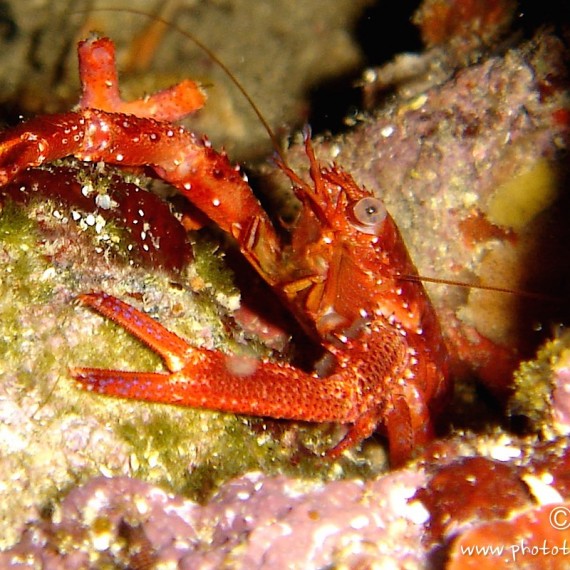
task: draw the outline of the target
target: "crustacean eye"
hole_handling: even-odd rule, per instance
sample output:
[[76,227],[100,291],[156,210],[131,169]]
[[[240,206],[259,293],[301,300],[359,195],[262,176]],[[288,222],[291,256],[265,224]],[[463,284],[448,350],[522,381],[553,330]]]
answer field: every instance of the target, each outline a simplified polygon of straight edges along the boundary
[[361,232],[373,235],[378,235],[383,222],[386,218],[387,212],[381,200],[371,196],[367,196],[354,204],[352,212],[354,217],[354,227]]

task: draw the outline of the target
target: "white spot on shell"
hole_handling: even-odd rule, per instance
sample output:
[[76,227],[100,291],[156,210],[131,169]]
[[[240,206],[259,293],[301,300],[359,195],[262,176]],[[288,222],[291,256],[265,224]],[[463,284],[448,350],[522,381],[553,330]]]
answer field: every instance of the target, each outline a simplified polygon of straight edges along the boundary
[[95,202],[97,206],[104,210],[107,210],[118,204],[111,199],[111,197],[107,194],[98,194],[95,198]]

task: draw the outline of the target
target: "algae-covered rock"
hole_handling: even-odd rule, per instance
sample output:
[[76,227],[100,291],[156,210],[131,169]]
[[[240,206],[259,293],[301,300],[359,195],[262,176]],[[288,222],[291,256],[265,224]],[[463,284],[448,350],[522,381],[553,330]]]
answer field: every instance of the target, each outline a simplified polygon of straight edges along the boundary
[[364,564],[388,564],[396,558],[407,568],[419,568],[427,557],[420,541],[427,511],[420,505],[408,504],[408,499],[425,479],[421,473],[404,470],[375,481],[340,481],[328,484],[284,477],[268,477],[258,472],[249,473],[226,484],[206,505],[202,506],[182,497],[170,495],[150,484],[124,477],[114,478],[99,477],[73,490],[57,508],[53,518],[28,529],[20,542],[9,551],[0,554],[2,568],[30,568],[40,564],[45,568],[85,568],[89,564],[97,568],[144,567],[191,569],[226,568],[242,569],[360,567]]
[[546,438],[551,439],[558,436],[570,434],[570,333],[563,332],[540,348],[535,359],[523,362],[515,375],[514,384],[514,393],[510,401],[510,410],[513,415],[522,415],[529,419],[534,430],[543,434]]
[[74,302],[78,294],[99,290],[125,299],[196,345],[253,354],[264,347],[236,325],[231,315],[240,304],[240,295],[224,262],[219,244],[196,236],[193,261],[176,274],[133,262],[133,241],[117,221],[107,221],[97,212],[84,212],[46,198],[19,205],[6,197],[0,219],[0,368],[2,377],[0,407],[0,499],[4,513],[0,532],[5,547],[14,539],[24,521],[67,488],[98,474],[136,476],[197,498],[203,498],[223,480],[253,468],[272,472],[291,469],[320,478],[338,477],[344,473],[341,463],[321,460],[320,454],[334,433],[325,426],[304,427],[290,422],[273,422],[195,409],[114,399],[82,391],[70,376],[69,367],[77,366],[148,371],[163,370],[161,359],[120,327]]

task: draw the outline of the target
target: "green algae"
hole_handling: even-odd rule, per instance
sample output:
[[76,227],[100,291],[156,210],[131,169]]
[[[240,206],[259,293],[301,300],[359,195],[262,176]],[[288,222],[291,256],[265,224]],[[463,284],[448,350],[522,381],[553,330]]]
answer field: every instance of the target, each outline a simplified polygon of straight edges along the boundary
[[[215,240],[205,236],[194,237],[194,262],[176,282],[162,271],[148,270],[130,263],[129,237],[109,223],[104,229],[114,237],[103,242],[94,228],[80,226],[63,205],[44,201],[23,206],[6,202],[0,220],[0,259],[3,269],[0,284],[0,328],[1,370],[16,391],[32,403],[30,439],[17,462],[29,481],[47,478],[42,453],[51,457],[49,488],[36,485],[31,503],[49,501],[96,474],[135,476],[203,501],[226,480],[251,470],[296,475],[319,480],[370,476],[379,470],[361,454],[331,462],[321,454],[337,440],[330,427],[233,415],[206,410],[117,399],[82,391],[71,378],[69,368],[75,366],[152,371],[166,370],[160,357],[120,326],[73,302],[75,295],[99,289],[134,303],[193,344],[202,342],[205,334],[214,346],[225,351],[244,351],[265,355],[269,352],[262,344],[229,325],[232,311],[239,305],[239,292],[234,284],[232,272],[226,268],[222,249]],[[65,441],[67,426],[77,426],[83,417],[87,447],[70,451]]]
[[0,277],[0,283],[3,299],[7,295],[22,296],[24,302],[30,302],[44,300],[50,295],[50,286],[46,279],[41,279],[50,267],[49,262],[35,254],[39,237],[34,223],[25,212],[23,208],[9,200],[3,206],[0,218],[0,242],[4,255],[9,261],[9,265]]
[[[27,389],[36,385],[36,370],[31,370],[21,358],[27,353],[22,343],[31,342],[42,342],[43,332],[31,329],[21,318],[22,313],[26,308],[47,302],[51,294],[51,287],[49,283],[50,265],[46,260],[37,254],[37,243],[39,239],[35,226],[22,208],[8,200],[4,205],[0,217],[0,254],[3,260],[0,278],[0,321],[1,325],[0,344],[0,371],[4,373],[9,372],[17,372],[21,387]],[[44,372],[54,364],[54,356],[48,351],[44,351],[45,361],[39,372]]]
[[509,414],[514,415],[521,415],[528,418],[533,430],[541,433],[547,438],[551,438],[557,433],[553,422],[552,411],[553,376],[557,366],[568,353],[570,345],[570,333],[564,333],[559,336],[546,342],[538,351],[535,359],[523,362],[514,376],[514,393],[509,402]]
[[194,409],[179,409],[166,405],[156,405],[147,421],[121,420],[117,427],[118,432],[132,447],[136,455],[131,459],[134,464],[133,474],[147,481],[151,481],[197,500],[203,500],[223,482],[232,477],[252,469],[259,468],[264,451],[261,446],[256,446],[248,423],[233,415]]
[[24,250],[28,249],[34,244],[37,239],[37,233],[34,232],[35,225],[26,213],[24,209],[11,200],[7,200],[2,206],[0,218],[0,239],[3,246],[8,247],[10,246],[23,248]]
[[233,281],[233,274],[224,262],[224,255],[218,243],[196,236],[192,243],[192,247],[194,254],[194,268],[196,272],[204,281],[205,285],[214,292],[217,297],[223,295],[229,298],[239,296],[239,292]]
[[128,414],[117,421],[114,428],[133,450],[131,460],[133,475],[199,501],[204,501],[225,481],[249,471],[260,470],[268,474],[283,473],[315,480],[328,480],[350,477],[366,478],[376,473],[377,469],[361,455],[358,461],[344,458],[333,461],[303,445],[318,438],[322,447],[331,445],[331,432],[327,427],[303,425],[293,422],[280,422],[211,411],[157,404],[141,404],[149,414]]
[[101,320],[78,350],[73,352],[74,364],[78,366],[90,366],[107,369],[117,369],[119,365],[121,368],[145,371],[153,371],[162,367],[162,359],[141,341],[129,333],[121,326],[101,316]]

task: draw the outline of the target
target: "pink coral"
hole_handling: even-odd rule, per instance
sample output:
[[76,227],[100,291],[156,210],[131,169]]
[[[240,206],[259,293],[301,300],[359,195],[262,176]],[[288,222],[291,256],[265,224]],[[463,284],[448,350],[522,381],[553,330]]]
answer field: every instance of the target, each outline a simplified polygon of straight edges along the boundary
[[568,468],[570,458],[566,438],[547,444],[501,436],[494,438],[462,438],[436,443],[415,465],[366,482],[358,480],[322,483],[284,476],[271,477],[255,471],[226,483],[205,506],[182,497],[169,494],[157,487],[129,477],[99,478],[72,490],[49,519],[29,524],[19,543],[0,555],[0,568],[72,569],[103,566],[136,568],[160,567],[199,570],[224,568],[231,563],[231,569],[317,569],[329,567],[362,568],[396,563],[404,568],[425,568],[442,552],[450,552],[458,568],[467,563],[456,546],[488,543],[503,544],[511,533],[523,533],[529,545],[539,544],[543,538],[552,542],[567,536],[547,528],[547,513],[541,506],[559,504],[569,499]]
[[415,566],[426,556],[421,544],[421,530],[428,512],[418,503],[408,503],[409,499],[424,480],[421,474],[410,471],[400,471],[376,481],[341,481],[324,484],[252,473],[230,482],[205,506],[171,495],[152,485],[130,478],[98,478],[70,492],[50,522],[38,522],[26,530],[19,544],[0,556],[0,565],[4,568],[31,568],[40,565],[47,570],[84,568],[88,565],[123,564],[133,568],[147,567],[142,564],[162,564],[188,570],[221,568],[230,561],[233,569],[318,568],[343,563],[350,567],[396,559]]

